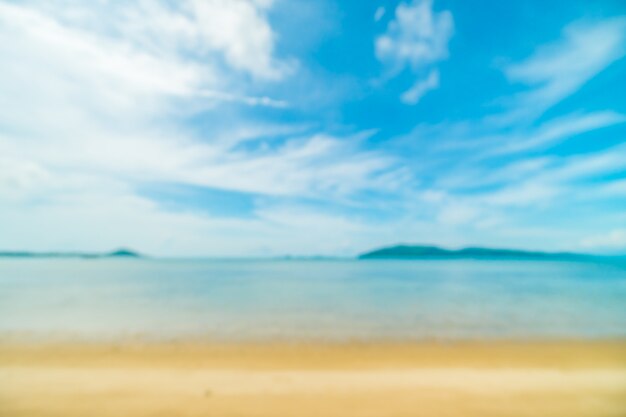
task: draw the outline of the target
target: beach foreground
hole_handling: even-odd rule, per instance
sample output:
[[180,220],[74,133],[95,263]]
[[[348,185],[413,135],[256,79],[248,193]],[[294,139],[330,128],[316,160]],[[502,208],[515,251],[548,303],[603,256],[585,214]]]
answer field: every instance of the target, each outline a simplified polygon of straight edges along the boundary
[[397,344],[216,344],[191,343],[125,344],[43,344],[5,343],[0,346],[0,415],[9,417],[86,416],[100,417],[125,416],[392,416],[620,416],[626,415],[626,342],[484,342]]

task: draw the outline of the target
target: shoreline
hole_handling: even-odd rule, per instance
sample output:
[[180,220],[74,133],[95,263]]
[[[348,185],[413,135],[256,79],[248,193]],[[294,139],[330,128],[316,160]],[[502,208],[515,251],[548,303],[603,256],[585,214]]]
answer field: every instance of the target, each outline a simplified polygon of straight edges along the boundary
[[171,367],[244,367],[282,369],[336,368],[451,367],[537,367],[560,368],[626,367],[626,339],[571,340],[475,340],[405,341],[378,341],[372,342],[352,341],[338,342],[334,341],[244,342],[204,341],[182,339],[173,341],[121,340],[109,341],[58,341],[48,340],[30,341],[0,340],[0,366],[25,365],[48,366],[74,366],[87,365],[149,367],[158,366]]

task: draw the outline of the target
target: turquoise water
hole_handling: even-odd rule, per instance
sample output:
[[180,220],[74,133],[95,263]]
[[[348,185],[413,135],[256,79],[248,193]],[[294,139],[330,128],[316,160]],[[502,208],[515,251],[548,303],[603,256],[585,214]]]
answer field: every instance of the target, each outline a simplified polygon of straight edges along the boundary
[[365,340],[388,339],[544,338],[597,338],[626,336],[626,265],[617,263],[526,261],[431,260],[427,261],[247,261],[116,259],[85,260],[77,259],[2,259],[0,263],[0,336],[65,337],[91,339],[134,337],[163,339],[188,338],[239,340],[268,339],[352,339]]

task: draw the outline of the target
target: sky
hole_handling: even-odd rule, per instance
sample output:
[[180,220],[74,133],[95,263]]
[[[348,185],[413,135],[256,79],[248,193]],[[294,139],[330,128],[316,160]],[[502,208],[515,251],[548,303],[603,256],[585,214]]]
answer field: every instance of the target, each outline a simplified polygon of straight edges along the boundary
[[626,3],[622,1],[546,0],[509,1],[421,0],[390,1],[348,0],[96,0],[22,1],[0,0],[0,250],[58,250],[105,251],[125,246],[156,256],[202,256],[353,255],[373,248],[398,243],[433,244],[448,247],[479,246],[626,254]]

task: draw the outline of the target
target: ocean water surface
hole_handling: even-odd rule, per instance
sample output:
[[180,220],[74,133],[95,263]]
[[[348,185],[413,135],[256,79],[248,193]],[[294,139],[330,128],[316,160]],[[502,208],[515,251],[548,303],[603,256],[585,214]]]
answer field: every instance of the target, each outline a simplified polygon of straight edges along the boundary
[[413,261],[301,260],[169,260],[143,259],[1,259],[0,264],[0,337],[49,337],[88,339],[132,338],[161,339],[193,338],[211,340],[401,340],[499,338],[620,338],[626,336],[626,264],[615,262],[442,260]]

